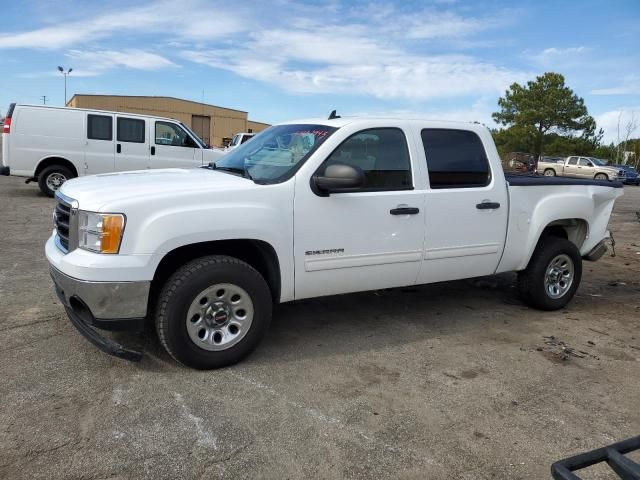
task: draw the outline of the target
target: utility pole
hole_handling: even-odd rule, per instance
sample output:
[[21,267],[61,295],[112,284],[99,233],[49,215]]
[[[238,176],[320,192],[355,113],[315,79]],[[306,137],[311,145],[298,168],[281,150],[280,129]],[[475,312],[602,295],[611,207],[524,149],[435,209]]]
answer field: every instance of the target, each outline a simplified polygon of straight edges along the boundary
[[47,97],[48,96],[44,95],[40,97],[42,99],[43,105],[46,105],[47,101]]
[[62,66],[58,66],[58,70],[63,74],[64,78],[64,93],[65,91],[64,98],[65,96],[64,106],[66,106],[67,102],[67,77],[73,70],[74,69],[70,68],[65,72],[64,68]]

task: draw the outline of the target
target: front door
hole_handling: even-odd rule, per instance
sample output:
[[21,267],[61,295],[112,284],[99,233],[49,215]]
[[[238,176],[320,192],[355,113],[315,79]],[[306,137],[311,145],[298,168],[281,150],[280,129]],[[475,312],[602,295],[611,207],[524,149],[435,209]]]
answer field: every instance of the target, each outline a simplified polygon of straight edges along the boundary
[[202,152],[200,148],[196,148],[195,142],[181,126],[170,122],[162,121],[154,121],[154,143],[151,149],[151,168],[187,168],[200,167],[202,164]]
[[593,164],[588,158],[580,157],[578,164],[578,174],[580,178],[593,178],[595,175],[595,169]]
[[115,162],[115,171],[141,170],[149,168],[149,142],[147,132],[147,119],[135,118],[123,116],[117,116],[117,132]]
[[111,172],[114,170],[114,162],[115,146],[113,134],[113,115],[109,114],[88,114],[84,158],[84,170],[83,174],[88,175]]
[[365,184],[361,189],[347,193],[335,193],[325,197],[313,192],[308,179],[296,178],[294,220],[295,298],[302,298],[415,284],[422,254],[424,227],[424,190],[414,190],[412,162],[415,150],[410,153],[405,133],[400,128],[372,128],[355,133],[340,144],[317,170],[320,175],[329,164],[347,164],[361,168],[365,175]]
[[[504,246],[509,208],[506,188],[502,172],[492,172],[481,138],[473,131],[449,129],[422,129],[421,136],[429,177],[429,189],[426,194],[426,223],[424,259],[417,283],[430,283],[493,274],[497,268]],[[484,143],[489,144],[491,138],[487,133]]]

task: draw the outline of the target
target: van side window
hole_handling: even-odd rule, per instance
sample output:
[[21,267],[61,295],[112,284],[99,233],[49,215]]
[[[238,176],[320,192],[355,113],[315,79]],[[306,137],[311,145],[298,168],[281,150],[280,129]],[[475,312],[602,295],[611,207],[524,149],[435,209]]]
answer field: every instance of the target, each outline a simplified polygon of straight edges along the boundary
[[194,148],[195,146],[193,141],[186,132],[186,131],[177,125],[168,122],[156,121],[155,124],[155,145],[165,145]]
[[491,182],[491,172],[487,156],[481,140],[473,131],[446,129],[422,129],[421,134],[429,174],[430,188],[435,189],[484,187]]
[[322,170],[332,164],[346,164],[362,169],[365,177],[365,182],[361,190],[381,191],[408,190],[413,188],[409,151],[403,131],[397,128],[376,128],[361,131],[351,136],[341,143],[331,154],[324,163]]
[[119,117],[117,120],[117,140],[122,142],[143,143],[145,142],[145,121],[140,119],[136,119]]
[[87,124],[87,139],[112,141],[113,137],[113,120],[111,116],[97,115],[89,114]]

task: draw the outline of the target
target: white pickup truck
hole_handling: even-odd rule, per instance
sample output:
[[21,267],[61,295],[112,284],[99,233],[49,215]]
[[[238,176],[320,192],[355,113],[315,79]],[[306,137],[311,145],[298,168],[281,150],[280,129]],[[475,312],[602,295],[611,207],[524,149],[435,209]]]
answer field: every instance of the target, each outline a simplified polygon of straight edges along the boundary
[[576,291],[581,279],[582,259],[597,260],[606,250],[607,226],[615,199],[623,193],[621,183],[536,176],[505,177],[489,130],[477,124],[412,120],[332,118],[293,122],[272,126],[206,168],[125,172],[78,178],[65,183],[58,193],[54,217],[55,228],[45,247],[57,293],[75,327],[97,346],[116,356],[136,360],[142,353],[120,346],[95,329],[141,329],[145,318],[153,319],[161,343],[176,361],[202,370],[236,363],[257,346],[271,319],[273,304],[298,299],[459,279],[512,271],[518,272],[518,287],[524,302],[542,310],[564,308]]

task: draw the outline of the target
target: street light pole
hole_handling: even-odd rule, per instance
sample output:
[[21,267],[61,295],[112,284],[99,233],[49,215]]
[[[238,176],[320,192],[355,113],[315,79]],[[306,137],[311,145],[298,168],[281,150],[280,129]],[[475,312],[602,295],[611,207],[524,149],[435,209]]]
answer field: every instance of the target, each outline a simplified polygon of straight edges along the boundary
[[64,78],[64,83],[65,99],[64,103],[65,107],[67,103],[67,76],[71,73],[73,69],[71,68],[70,68],[65,72],[64,68],[62,66],[58,66],[58,70],[63,74]]

